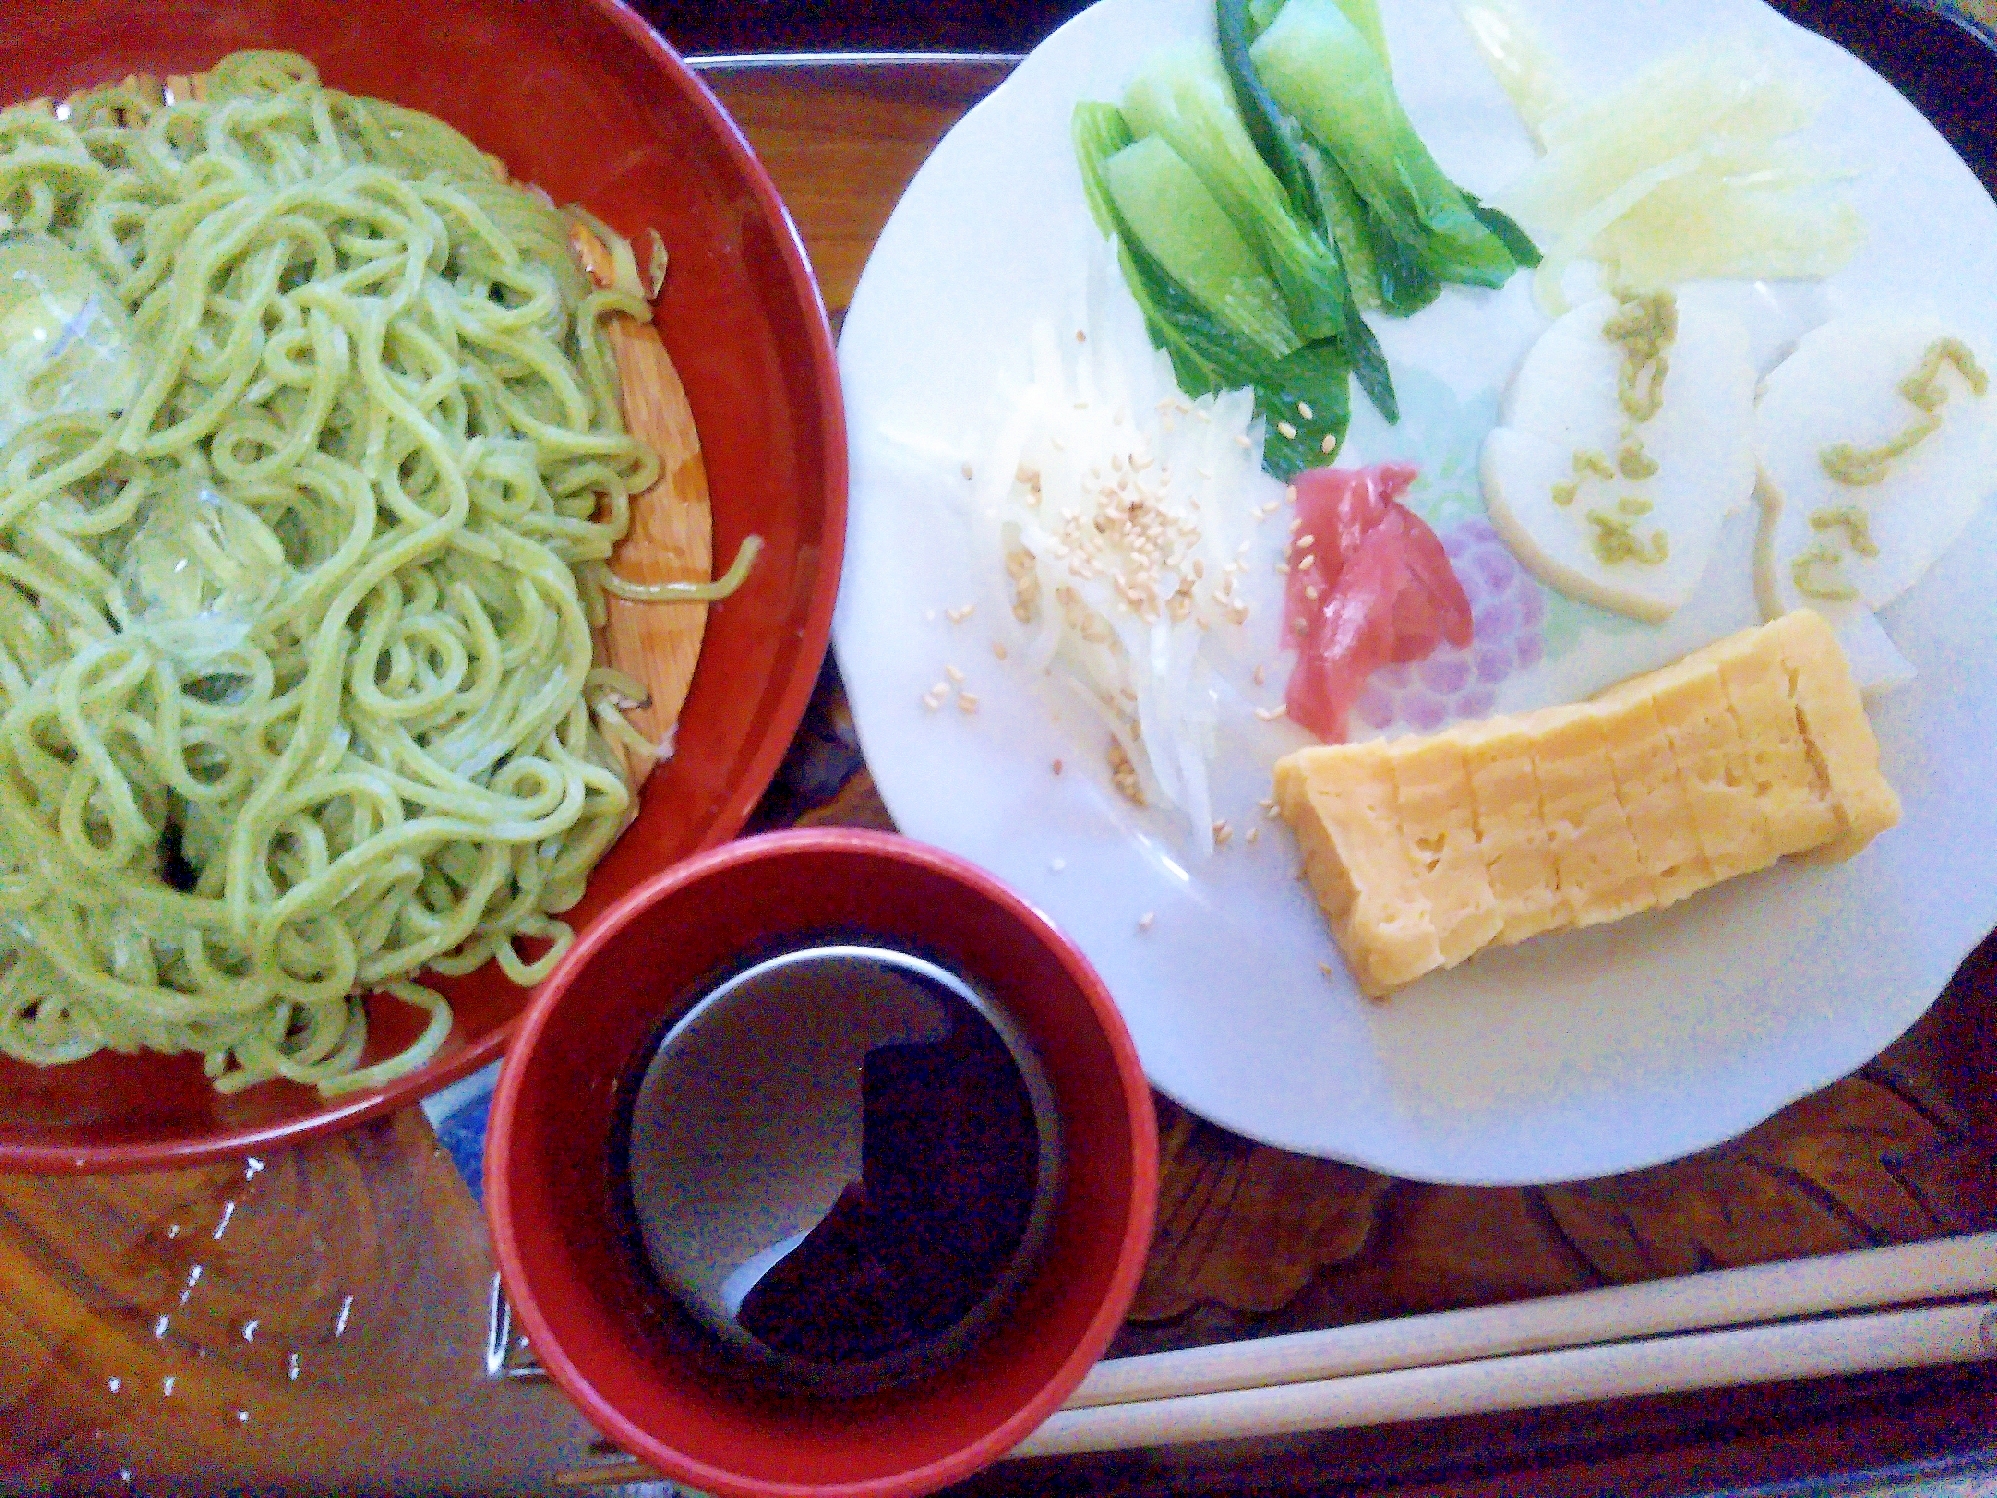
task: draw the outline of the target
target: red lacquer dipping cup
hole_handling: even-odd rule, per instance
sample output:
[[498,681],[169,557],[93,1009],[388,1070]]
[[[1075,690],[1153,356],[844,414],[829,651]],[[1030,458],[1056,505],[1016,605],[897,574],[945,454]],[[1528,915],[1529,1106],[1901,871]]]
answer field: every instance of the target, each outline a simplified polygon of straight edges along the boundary
[[[1129,1037],[1100,978],[1045,917],[977,867],[927,846],[886,834],[826,829],[755,837],[695,858],[633,890],[571,952],[534,1001],[506,1063],[492,1112],[485,1163],[485,1198],[508,1297],[537,1357],[601,1431],[668,1476],[713,1494],[754,1498],[922,1494],[964,1477],[1016,1445],[1062,1403],[1105,1349],[1131,1301],[1150,1241],[1157,1195],[1157,1149],[1151,1097]],[[1063,1137],[1063,1189],[1045,1256],[1001,1324],[959,1360],[920,1381],[855,1399],[769,1393],[718,1373],[704,1337],[643,1269],[621,1227],[612,1161],[624,1090],[665,1023],[703,980],[753,948],[855,928],[887,944],[918,948],[980,985],[1027,1035],[1053,1086]]]

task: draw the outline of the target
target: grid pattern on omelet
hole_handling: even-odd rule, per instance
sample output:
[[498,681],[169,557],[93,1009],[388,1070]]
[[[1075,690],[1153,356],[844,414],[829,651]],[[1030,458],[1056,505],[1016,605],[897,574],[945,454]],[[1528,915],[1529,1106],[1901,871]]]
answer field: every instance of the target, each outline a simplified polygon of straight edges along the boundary
[[1898,818],[1898,800],[1878,770],[1878,748],[1842,652],[1821,616],[1803,611],[1735,635],[1583,703],[1466,725],[1426,737],[1306,749],[1278,763],[1277,796],[1305,851],[1305,871],[1364,992],[1377,995],[1492,944],[1512,944],[1545,931],[1593,925],[1673,903],[1717,882],[1766,867],[1784,856],[1848,857]]

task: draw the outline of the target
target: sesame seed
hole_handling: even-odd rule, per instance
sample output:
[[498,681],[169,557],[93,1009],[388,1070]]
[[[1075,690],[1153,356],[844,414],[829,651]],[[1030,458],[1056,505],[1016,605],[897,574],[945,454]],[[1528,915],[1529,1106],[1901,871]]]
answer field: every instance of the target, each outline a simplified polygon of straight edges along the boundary
[[941,701],[931,693],[922,695],[921,701],[924,708],[931,712],[937,711],[941,705]]
[[1314,534],[1305,534],[1298,537],[1295,544],[1301,547],[1309,547],[1313,545],[1316,539]]
[[1252,443],[1250,438],[1244,434],[1237,434],[1235,439],[1238,446],[1243,449],[1248,449],[1252,447]]
[[972,714],[978,711],[980,699],[974,694],[963,692],[958,695],[957,704],[960,710],[967,714]]
[[1266,683],[1267,677],[1267,669],[1266,664],[1258,664],[1253,673],[1253,682],[1258,686]]
[[991,644],[992,651],[996,659],[1003,661],[1008,658],[1008,651],[1006,646],[1002,641],[994,640]]
[[1302,619],[1297,619],[1292,621],[1292,632],[1298,635],[1302,635],[1307,633],[1307,627],[1306,622]]
[[1216,820],[1211,827],[1216,846],[1224,846],[1231,840],[1231,829],[1225,820]]
[[1308,403],[1300,400],[1296,408],[1300,417],[1306,421],[1313,420],[1313,411]]
[[1286,708],[1281,705],[1271,708],[1255,710],[1256,717],[1263,721],[1272,721],[1286,716]]
[[946,664],[944,669],[946,674],[952,682],[961,684],[966,678],[964,672],[954,665]]
[[1297,435],[1297,429],[1287,421],[1278,421],[1277,426],[1278,432],[1286,439],[1294,439]]
[[940,697],[946,697],[950,690],[950,682],[939,680],[929,690],[929,695]]
[[1320,962],[1319,966],[1322,974],[1328,977],[1334,976],[1334,971],[1330,964],[1326,962]]
[[1212,470],[1204,466],[1196,465],[1195,471],[1201,478],[1210,479],[1214,476]]
[[1075,334],[1075,340],[1079,343],[1086,343],[1086,333],[1082,330],[1078,329]]
[[1328,432],[1324,437],[1320,445],[1321,452],[1328,455],[1334,452],[1336,445],[1336,438]]
[[974,602],[946,611],[946,616],[953,624],[962,622],[971,616],[975,608]]
[[1140,931],[1148,931],[1153,925],[1155,918],[1155,912],[1146,911],[1138,920],[1137,926]]
[[1315,601],[1320,595],[1320,591],[1319,587],[1313,584],[1306,587],[1305,594],[1307,601]]
[[1303,571],[1308,571],[1315,567],[1317,559],[1313,553],[1305,556],[1298,564],[1298,570]]
[[1280,575],[1286,575],[1290,570],[1288,564],[1279,560],[1274,565],[1274,571]]
[[1297,501],[1298,491],[1294,483],[1286,485],[1285,493],[1285,499],[1293,504]]
[[1245,842],[1251,844],[1258,842],[1261,830],[1258,824],[1249,828],[1245,835]]
[[961,465],[961,472],[963,477],[968,480],[974,478],[974,470],[973,465],[967,461]]
[[1053,760],[1051,765],[1052,773],[1058,776],[1063,773],[1064,766],[1063,762],[1059,757]]

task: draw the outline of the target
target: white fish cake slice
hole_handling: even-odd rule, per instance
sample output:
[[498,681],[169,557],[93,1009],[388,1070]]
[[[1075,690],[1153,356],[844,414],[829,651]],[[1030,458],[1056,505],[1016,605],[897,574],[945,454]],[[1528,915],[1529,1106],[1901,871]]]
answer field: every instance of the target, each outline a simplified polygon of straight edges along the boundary
[[[1909,589],[1957,538],[1997,483],[1997,396],[1991,352],[1934,318],[1865,315],[1838,318],[1810,332],[1764,380],[1755,423],[1762,514],[1756,561],[1757,592],[1765,615],[1774,619],[1803,606],[1824,614],[1844,640],[1863,628],[1855,616],[1884,606]],[[1933,413],[1940,426],[1884,465],[1882,478],[1871,484],[1842,483],[1824,468],[1823,453],[1839,443],[1872,450],[1907,432],[1925,413],[1899,389],[1937,340],[1960,339],[1985,377],[1985,394],[1978,396],[1957,366],[1944,362],[1935,373],[1935,388],[1946,395]],[[1861,515],[1864,544],[1850,518]]]
[[[1576,471],[1575,454],[1595,454],[1615,465],[1629,420],[1618,399],[1624,349],[1603,335],[1604,324],[1619,310],[1617,299],[1604,295],[1556,321],[1529,351],[1508,392],[1500,426],[1488,436],[1482,455],[1482,483],[1493,523],[1523,563],[1550,586],[1599,606],[1655,623],[1669,618],[1699,587],[1726,517],[1745,507],[1754,489],[1753,419],[1754,377],[1746,331],[1736,319],[1691,288],[1678,295],[1678,332],[1668,351],[1660,409],[1635,429],[1656,472],[1640,479]],[[1631,536],[1647,546],[1658,532],[1666,538],[1662,560],[1602,560],[1591,513],[1628,526]],[[1619,507],[1625,499],[1641,500],[1649,510],[1629,515]]]

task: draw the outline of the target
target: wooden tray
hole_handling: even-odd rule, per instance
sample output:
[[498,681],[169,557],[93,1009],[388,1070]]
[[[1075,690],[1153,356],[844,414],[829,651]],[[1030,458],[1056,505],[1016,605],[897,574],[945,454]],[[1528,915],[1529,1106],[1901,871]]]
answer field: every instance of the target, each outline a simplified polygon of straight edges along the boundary
[[[541,1492],[638,1480],[547,1382],[491,1376],[524,1362],[517,1342],[491,1343],[495,1280],[476,1201],[419,1111],[281,1155],[171,1174],[100,1179],[0,1178],[0,1492],[240,1491]],[[1876,1062],[1732,1143],[1691,1160],[1620,1178],[1526,1191],[1423,1186],[1259,1147],[1162,1105],[1165,1170],[1159,1237],[1118,1355],[1183,1348],[1997,1229],[1997,939],[1992,939],[1918,1027]],[[1997,1476],[1997,1370],[1984,1365],[1612,1402],[1577,1408],[1009,1463],[965,1485],[974,1493],[1697,1493],[1797,1480],[1882,1493],[1917,1469]],[[739,59],[706,71],[778,180],[837,310],[905,182],[946,128],[1006,73],[1011,58]],[[1899,81],[1997,186],[1997,62],[1948,21],[1867,0],[1815,0],[1791,7]],[[860,761],[836,679],[829,673],[757,824],[888,822]]]

